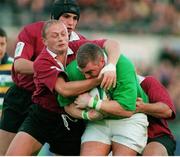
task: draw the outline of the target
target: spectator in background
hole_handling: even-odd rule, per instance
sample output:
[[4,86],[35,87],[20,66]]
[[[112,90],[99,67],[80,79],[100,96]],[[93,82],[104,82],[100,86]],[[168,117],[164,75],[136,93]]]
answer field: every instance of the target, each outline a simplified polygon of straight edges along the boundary
[[1,115],[1,111],[3,103],[4,96],[9,87],[13,84],[12,81],[11,74],[11,70],[12,66],[13,58],[9,57],[6,51],[7,47],[7,35],[5,31],[1,28],[0,29],[0,117]]

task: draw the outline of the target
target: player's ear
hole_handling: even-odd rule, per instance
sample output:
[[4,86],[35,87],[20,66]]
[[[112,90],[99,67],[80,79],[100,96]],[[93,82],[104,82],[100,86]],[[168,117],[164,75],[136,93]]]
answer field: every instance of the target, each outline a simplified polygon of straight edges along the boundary
[[42,39],[45,46],[47,46],[47,42],[46,38],[44,38]]
[[106,64],[105,63],[104,57],[101,56],[100,59],[99,63],[102,65]]

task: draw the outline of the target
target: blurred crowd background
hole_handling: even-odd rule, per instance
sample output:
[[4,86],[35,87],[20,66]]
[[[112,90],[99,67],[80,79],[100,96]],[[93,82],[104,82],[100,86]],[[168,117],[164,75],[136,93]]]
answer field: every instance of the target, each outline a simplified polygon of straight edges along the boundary
[[[157,54],[151,59],[149,64],[148,59],[139,61],[134,60],[139,74],[146,75],[154,75],[158,80],[162,82],[169,92],[173,100],[177,110],[177,116],[176,120],[169,124],[177,138],[179,149],[180,147],[180,75],[180,0],[77,0],[81,8],[81,13],[80,20],[78,24],[78,31],[82,32],[90,38],[101,37],[101,34],[105,33],[120,40],[120,45],[123,37],[126,38],[127,51],[130,50],[130,45],[132,42],[132,35],[134,40],[135,41],[141,39],[140,44],[135,46],[144,47],[143,52],[139,55],[140,58],[147,53],[151,56],[150,49],[146,48],[145,40],[148,36],[156,42],[158,38],[158,46],[152,54]],[[22,26],[29,23],[41,20],[46,20],[50,18],[50,11],[52,0],[0,0],[0,27],[4,28],[7,32],[9,39],[8,51],[13,57],[13,50],[15,39]],[[177,155],[180,154],[180,150],[177,149]],[[139,57],[135,53],[136,58]],[[119,38],[116,36],[119,35]]]
[[[80,23],[78,28],[85,29],[92,29],[117,32],[121,31],[129,33],[133,32],[151,33],[166,34],[171,33],[175,35],[180,35],[180,0],[78,0],[80,5],[82,14]],[[49,12],[51,4],[53,0],[0,0],[1,10],[1,19],[3,22],[17,26],[31,22],[41,19],[41,20],[45,19],[49,16]],[[6,21],[8,17],[11,20]]]

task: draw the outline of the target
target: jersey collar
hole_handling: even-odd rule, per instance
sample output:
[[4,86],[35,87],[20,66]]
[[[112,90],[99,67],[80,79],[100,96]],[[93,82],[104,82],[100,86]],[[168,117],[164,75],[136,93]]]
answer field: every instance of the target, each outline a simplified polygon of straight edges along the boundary
[[80,40],[80,39],[77,33],[72,31],[70,36],[69,41],[73,41]]

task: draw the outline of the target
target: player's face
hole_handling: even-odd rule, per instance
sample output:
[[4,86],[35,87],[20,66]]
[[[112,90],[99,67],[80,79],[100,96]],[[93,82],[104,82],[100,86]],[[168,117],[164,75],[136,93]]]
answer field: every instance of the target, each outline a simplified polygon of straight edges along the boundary
[[1,37],[0,35],[0,60],[3,58],[6,51],[7,43],[6,37]]
[[78,20],[78,16],[76,14],[70,13],[65,13],[61,15],[59,19],[61,21],[66,25],[69,35],[70,35],[71,32],[75,30]]
[[46,33],[45,45],[52,51],[57,54],[58,54],[62,53],[67,52],[68,44],[68,33],[66,28],[65,25],[61,24],[57,23],[59,24],[54,24],[49,27]]
[[104,60],[102,57],[99,62],[95,62],[91,61],[86,65],[86,67],[81,69],[81,72],[85,75],[86,79],[88,79],[98,77],[99,74],[104,65]]

